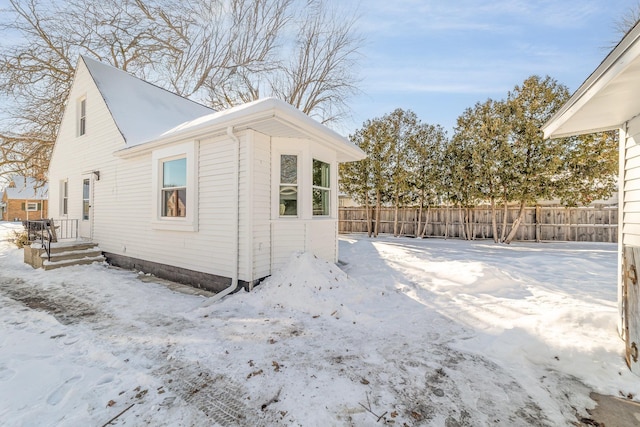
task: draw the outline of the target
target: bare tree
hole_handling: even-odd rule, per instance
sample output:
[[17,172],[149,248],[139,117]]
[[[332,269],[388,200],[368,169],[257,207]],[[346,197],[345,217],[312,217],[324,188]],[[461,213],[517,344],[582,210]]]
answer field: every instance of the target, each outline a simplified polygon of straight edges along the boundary
[[614,30],[618,38],[612,42],[609,48],[614,48],[630,29],[634,27],[640,20],[640,1],[637,1],[635,5],[631,6],[627,9],[626,13],[622,14],[619,18],[614,21]]
[[357,90],[356,64],[357,52],[362,40],[355,32],[356,14],[330,5],[324,0],[71,0],[8,0],[8,7],[0,12],[0,32],[14,36],[0,41],[0,97],[6,100],[0,108],[0,141],[0,175],[18,170],[29,175],[41,176],[46,169],[79,55],[86,54],[179,94],[220,109],[257,99],[261,96],[277,96],[325,123],[338,120],[347,110],[346,100]]

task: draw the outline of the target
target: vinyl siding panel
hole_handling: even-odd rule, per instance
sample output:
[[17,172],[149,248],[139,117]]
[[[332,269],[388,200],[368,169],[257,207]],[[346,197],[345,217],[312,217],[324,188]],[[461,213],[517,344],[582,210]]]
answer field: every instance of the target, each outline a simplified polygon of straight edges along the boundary
[[269,136],[255,132],[252,134],[253,140],[253,156],[252,160],[253,168],[253,188],[251,196],[252,204],[251,211],[253,215],[253,226],[251,240],[253,254],[252,265],[253,280],[267,276],[271,274],[271,235],[270,220],[271,198],[271,142]]
[[[82,214],[82,184],[83,174],[93,171],[100,171],[101,179],[95,183],[100,184],[102,191],[113,192],[116,185],[117,162],[112,155],[114,151],[124,147],[124,140],[112,119],[111,115],[83,63],[81,61],[67,104],[51,159],[49,171],[50,191],[49,195],[50,215],[55,218],[63,218],[61,207],[60,182],[68,179],[68,214],[65,218],[80,219]],[[77,136],[77,100],[86,95],[87,122],[85,135]],[[99,195],[94,202],[101,203]],[[94,213],[97,207],[94,203]]]
[[622,240],[624,244],[631,245],[637,245],[640,241],[640,144],[640,119],[637,118],[630,121],[627,128],[627,137],[624,150],[624,176],[620,178],[623,182],[622,207],[623,222],[622,227]]
[[328,220],[314,220],[309,228],[310,246],[312,252],[317,256],[328,261],[336,262],[338,257],[337,252],[337,245],[335,244],[337,237],[337,222],[330,219]]
[[306,238],[306,221],[292,220],[279,220],[273,222],[271,227],[272,245],[271,249],[272,255],[272,271],[280,267],[288,261],[292,253],[306,250],[305,242]]

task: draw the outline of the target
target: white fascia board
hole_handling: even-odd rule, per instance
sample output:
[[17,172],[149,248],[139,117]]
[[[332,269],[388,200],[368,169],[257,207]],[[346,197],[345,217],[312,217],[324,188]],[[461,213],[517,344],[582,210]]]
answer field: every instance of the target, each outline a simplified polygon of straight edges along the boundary
[[[596,95],[640,55],[640,44],[636,42],[640,37],[640,23],[637,23],[607,56],[570,98],[542,127],[544,138],[557,138],[563,136],[596,132],[598,131],[593,129],[587,129],[564,132],[560,129]],[[599,128],[608,130],[617,128],[620,124],[608,124],[604,127]]]

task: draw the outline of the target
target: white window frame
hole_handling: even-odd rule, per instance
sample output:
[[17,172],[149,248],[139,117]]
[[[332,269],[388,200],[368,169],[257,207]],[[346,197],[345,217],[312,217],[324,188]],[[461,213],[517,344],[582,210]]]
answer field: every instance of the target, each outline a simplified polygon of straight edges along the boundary
[[67,216],[68,214],[68,180],[62,180],[60,186],[60,211],[61,215]]
[[[184,231],[198,231],[198,161],[197,157],[199,144],[198,141],[190,141],[155,150],[152,153],[152,175],[153,195],[152,214],[151,225],[153,229],[161,230]],[[185,217],[170,217],[162,216],[163,190],[163,166],[166,161],[179,159],[186,158],[186,176],[187,174],[186,190]]]
[[[303,166],[305,159],[303,150],[292,150],[280,147],[272,151],[272,218],[284,220],[296,220],[304,217],[305,207],[304,203],[307,199],[305,192],[305,185],[303,173]],[[297,156],[297,215],[280,215],[281,157],[284,155],[293,155]]]
[[77,132],[78,136],[82,136],[86,134],[87,115],[86,106],[86,96],[83,96],[78,99],[77,106],[77,113],[78,117],[77,128]]
[[[332,199],[333,172],[334,167],[332,163],[324,160],[320,158],[313,157],[311,167],[311,202],[312,216],[317,218],[320,217],[324,218],[331,217],[332,215],[333,204]],[[326,164],[329,168],[328,187],[319,186],[313,183],[313,177],[314,167],[313,162],[317,161]],[[328,202],[327,213],[316,214],[313,209],[313,190],[328,191]]]
[[[300,211],[302,207],[300,203],[300,187],[301,189],[300,180],[301,178],[300,173],[300,164],[302,160],[300,155],[296,154],[288,153],[280,153],[278,157],[279,161],[278,166],[278,202],[279,218],[300,218]],[[296,187],[296,215],[285,215],[282,210],[282,206],[280,203],[281,188],[284,186],[291,187]],[[282,156],[296,156],[296,183],[284,183],[281,181],[282,175]]]
[[25,211],[30,212],[32,212],[39,211],[38,206],[38,202],[26,202],[25,207]]

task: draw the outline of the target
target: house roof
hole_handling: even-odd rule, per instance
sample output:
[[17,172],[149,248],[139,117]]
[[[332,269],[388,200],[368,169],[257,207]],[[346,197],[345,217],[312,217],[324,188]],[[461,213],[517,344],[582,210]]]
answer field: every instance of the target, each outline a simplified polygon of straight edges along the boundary
[[338,154],[338,161],[350,161],[359,160],[365,157],[364,152],[341,135],[318,122],[286,102],[273,98],[265,98],[218,112],[144,81],[116,68],[83,56],[82,58],[105,101],[115,122],[126,141],[126,148],[120,151],[120,155],[124,156],[148,149],[166,141],[191,135],[204,135],[231,126],[234,131],[252,129],[270,136],[298,138],[310,138],[335,150]]
[[554,138],[610,130],[622,127],[625,122],[640,113],[640,51],[640,22],[631,29],[563,106],[542,128],[545,138]]
[[13,176],[11,180],[15,185],[15,187],[7,186],[4,191],[6,193],[7,199],[14,200],[43,200],[48,198],[48,183],[41,184],[35,179],[30,177],[26,178],[22,176]]
[[129,147],[137,145],[154,139],[183,122],[214,112],[214,110],[161,88],[131,75],[124,71],[90,58],[82,56],[83,61],[97,86],[117,126]]
[[250,129],[275,137],[294,138],[309,138],[336,151],[339,162],[362,160],[366,155],[362,150],[347,139],[331,129],[315,120],[291,105],[276,98],[263,98],[186,122],[168,131],[159,138],[160,141],[183,137],[189,134],[206,133],[231,126],[235,132]]

